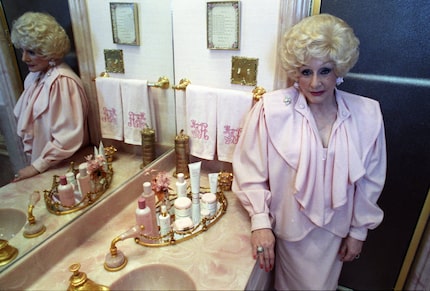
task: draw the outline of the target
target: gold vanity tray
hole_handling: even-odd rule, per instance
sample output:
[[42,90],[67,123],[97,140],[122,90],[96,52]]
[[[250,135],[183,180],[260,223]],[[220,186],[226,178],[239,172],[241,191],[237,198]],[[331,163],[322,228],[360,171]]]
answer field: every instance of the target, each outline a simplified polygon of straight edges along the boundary
[[[97,191],[93,192],[89,192],[83,195],[81,199],[76,198],[76,202],[73,206],[68,206],[62,205],[58,197],[59,176],[54,174],[51,189],[42,191],[44,192],[44,198],[46,206],[49,212],[58,215],[63,215],[72,213],[86,208],[91,205],[99,199],[106,191],[109,187],[111,183],[113,176],[113,170],[112,163],[108,161],[107,165],[107,169],[103,178],[97,181],[93,180],[92,179],[93,183],[97,183]],[[74,164],[72,161],[69,171],[73,171],[75,175],[78,173],[78,170],[74,168]]]
[[[196,225],[191,229],[186,230],[182,231],[177,231],[172,229],[169,233],[164,236],[153,237],[142,234],[134,239],[137,244],[148,247],[161,247],[165,246],[174,245],[178,243],[186,241],[199,235],[203,233],[220,220],[222,216],[226,213],[227,209],[228,203],[223,191],[216,192],[217,200],[217,210],[214,216],[209,218],[204,218]],[[178,197],[175,193],[169,193],[169,200],[172,201],[170,204],[173,205],[173,201]],[[158,201],[156,207],[157,205],[157,216],[159,211],[162,201]],[[206,191],[202,190],[201,194],[207,193],[210,191]],[[189,192],[188,197],[191,198],[191,194]]]

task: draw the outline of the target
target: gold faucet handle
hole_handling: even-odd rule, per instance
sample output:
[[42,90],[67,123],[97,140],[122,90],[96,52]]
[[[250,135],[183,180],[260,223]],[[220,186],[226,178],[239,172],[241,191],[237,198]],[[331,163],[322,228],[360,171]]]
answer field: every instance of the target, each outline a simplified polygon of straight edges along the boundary
[[30,193],[29,200],[29,205],[33,205],[33,206],[37,204],[40,201],[41,197],[41,196],[39,191],[34,191],[31,195]]
[[75,290],[111,290],[107,287],[102,285],[97,284],[91,280],[87,278],[87,277],[86,273],[82,272],[79,271],[81,265],[78,263],[77,263],[70,265],[69,270],[69,271],[74,272],[73,273],[69,280],[70,284],[69,283],[68,291]]

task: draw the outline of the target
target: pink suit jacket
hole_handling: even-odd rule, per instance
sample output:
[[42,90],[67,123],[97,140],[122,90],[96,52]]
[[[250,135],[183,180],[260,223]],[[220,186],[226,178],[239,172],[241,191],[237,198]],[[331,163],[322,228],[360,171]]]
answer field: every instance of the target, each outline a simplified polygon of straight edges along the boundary
[[262,100],[255,105],[246,118],[241,136],[235,150],[233,161],[234,178],[233,183],[233,190],[251,217],[252,230],[264,228],[272,228],[277,236],[284,240],[295,241],[302,240],[313,228],[322,227],[340,237],[350,236],[365,241],[369,229],[373,229],[379,225],[383,218],[383,212],[376,203],[384,186],[386,171],[386,151],[384,125],[379,103],[375,100],[341,91],[336,89],[336,99],[338,106],[338,115],[333,127],[328,147],[324,148],[318,133],[314,119],[307,105],[306,98],[292,87],[265,94]]
[[39,172],[43,172],[60,161],[73,155],[88,139],[87,121],[88,109],[88,101],[81,81],[66,63],[62,63],[41,76],[39,72],[29,73],[24,81],[24,90],[14,109],[14,113],[18,120],[17,125],[17,133],[22,139],[24,146],[24,152],[31,157],[31,163]]

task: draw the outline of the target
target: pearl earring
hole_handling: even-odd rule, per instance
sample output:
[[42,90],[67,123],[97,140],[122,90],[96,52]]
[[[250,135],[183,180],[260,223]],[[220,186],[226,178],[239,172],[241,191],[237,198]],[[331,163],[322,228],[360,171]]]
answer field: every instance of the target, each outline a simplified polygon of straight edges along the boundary
[[344,82],[344,81],[343,77],[338,77],[336,80],[336,85],[338,86]]
[[55,67],[56,65],[56,64],[55,60],[50,60],[49,63],[50,68],[51,67]]
[[298,82],[294,82],[293,87],[297,89],[299,89],[299,85]]

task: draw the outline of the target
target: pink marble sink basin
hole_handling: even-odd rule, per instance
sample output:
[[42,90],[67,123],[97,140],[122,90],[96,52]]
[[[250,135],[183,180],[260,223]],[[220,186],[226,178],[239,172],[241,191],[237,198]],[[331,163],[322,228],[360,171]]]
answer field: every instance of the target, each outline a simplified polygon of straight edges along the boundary
[[150,264],[136,269],[119,278],[118,280],[111,284],[110,289],[113,290],[196,290],[196,286],[191,277],[186,273],[178,268],[172,266],[161,264]]
[[22,228],[26,222],[26,214],[18,209],[8,208],[0,209],[0,239],[9,240],[15,236]]

